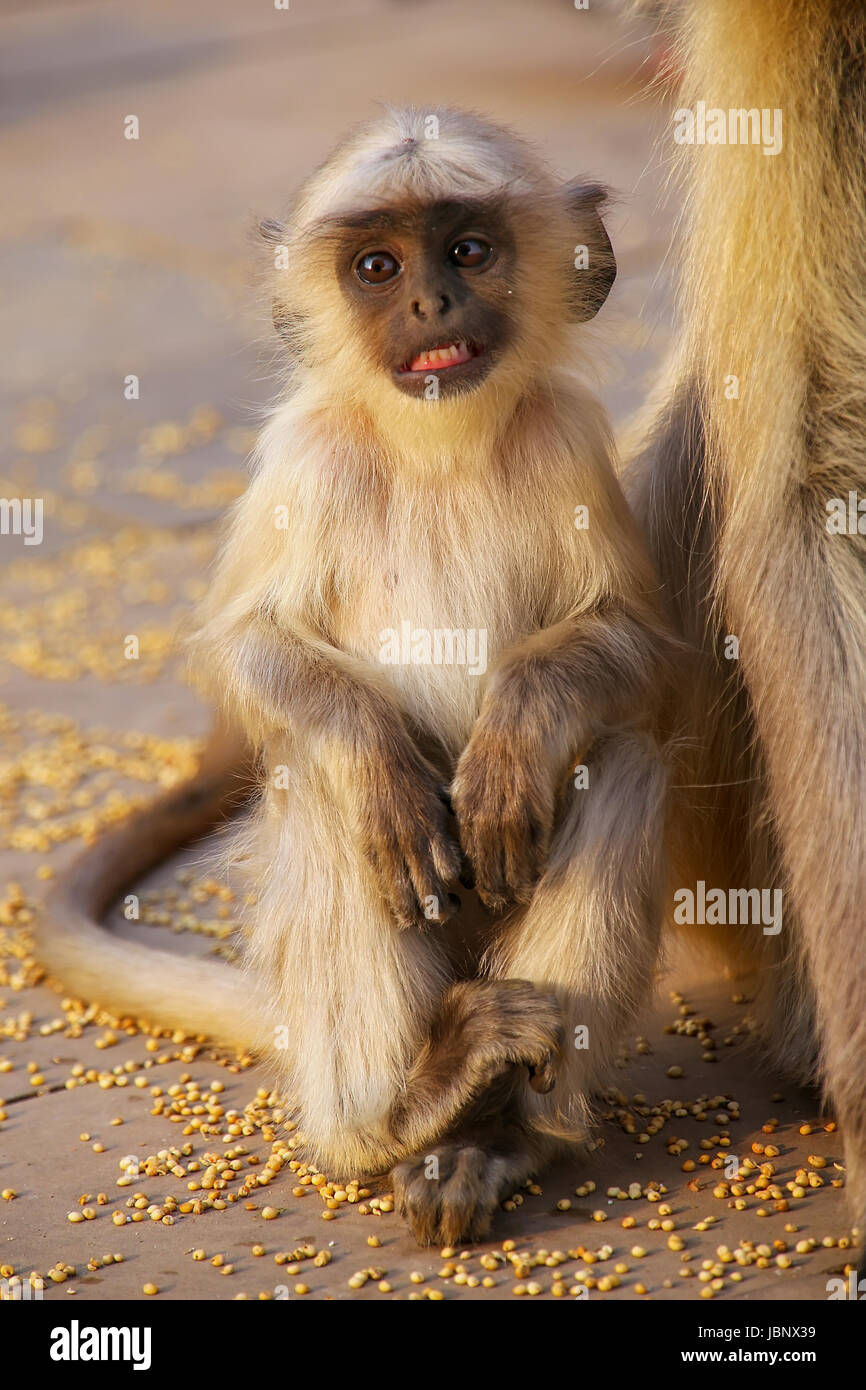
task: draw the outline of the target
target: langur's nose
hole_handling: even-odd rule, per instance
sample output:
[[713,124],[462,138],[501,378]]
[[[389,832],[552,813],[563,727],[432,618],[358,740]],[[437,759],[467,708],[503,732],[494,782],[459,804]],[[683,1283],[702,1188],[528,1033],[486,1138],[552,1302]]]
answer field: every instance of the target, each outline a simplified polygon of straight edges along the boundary
[[451,307],[451,299],[445,292],[426,295],[413,300],[411,304],[412,314],[417,318],[423,320],[433,318],[442,317],[448,313]]

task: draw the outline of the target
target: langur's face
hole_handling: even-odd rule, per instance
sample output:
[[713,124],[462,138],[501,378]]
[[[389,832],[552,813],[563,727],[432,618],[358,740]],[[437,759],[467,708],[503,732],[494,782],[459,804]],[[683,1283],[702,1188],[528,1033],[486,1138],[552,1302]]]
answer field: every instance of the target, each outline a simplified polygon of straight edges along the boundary
[[[495,368],[513,336],[511,308],[516,267],[516,246],[505,215],[493,204],[444,201],[361,213],[342,219],[338,248],[338,270],[341,286],[351,306],[357,352],[386,374],[400,391],[413,396],[448,396],[475,390]],[[431,393],[431,377],[437,384]]]

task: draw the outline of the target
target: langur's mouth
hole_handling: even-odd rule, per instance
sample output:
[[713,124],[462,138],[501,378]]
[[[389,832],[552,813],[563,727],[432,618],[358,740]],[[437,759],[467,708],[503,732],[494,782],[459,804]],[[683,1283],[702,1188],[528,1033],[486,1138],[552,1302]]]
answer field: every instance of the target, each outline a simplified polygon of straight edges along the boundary
[[497,352],[488,345],[468,338],[443,342],[427,348],[404,360],[402,366],[392,369],[391,378],[394,384],[403,394],[427,401],[433,401],[465,394],[475,390],[486,379],[497,359]]
[[482,345],[466,340],[458,340],[426,349],[401,365],[397,370],[400,376],[415,373],[447,372],[471,362],[481,356],[485,350]]

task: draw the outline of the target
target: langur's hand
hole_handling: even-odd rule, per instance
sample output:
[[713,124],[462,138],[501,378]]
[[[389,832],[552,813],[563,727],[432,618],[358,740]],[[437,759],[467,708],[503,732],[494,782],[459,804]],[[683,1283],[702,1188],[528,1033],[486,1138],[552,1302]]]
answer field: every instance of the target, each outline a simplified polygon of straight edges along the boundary
[[555,784],[550,762],[539,737],[526,728],[527,723],[497,718],[495,706],[480,716],[459,761],[452,789],[452,804],[458,821],[461,843],[474,868],[476,890],[486,906],[495,910],[530,901],[547,856],[554,812]]
[[395,729],[362,759],[363,771],[357,791],[357,806],[362,848],[377,877],[385,898],[400,928],[445,922],[459,906],[459,900],[450,893],[448,885],[456,881],[462,865],[459,849],[449,833],[447,805],[442,781],[405,731]]

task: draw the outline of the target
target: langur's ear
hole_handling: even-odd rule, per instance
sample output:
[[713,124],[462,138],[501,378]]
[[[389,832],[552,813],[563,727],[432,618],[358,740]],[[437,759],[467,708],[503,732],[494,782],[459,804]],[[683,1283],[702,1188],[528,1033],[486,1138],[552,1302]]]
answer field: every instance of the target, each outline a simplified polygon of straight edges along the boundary
[[616,276],[616,263],[610,240],[601,217],[601,211],[608,199],[608,189],[598,184],[575,181],[566,185],[564,193],[575,231],[572,280],[573,288],[571,317],[577,321],[585,321],[595,316],[606,300]]

